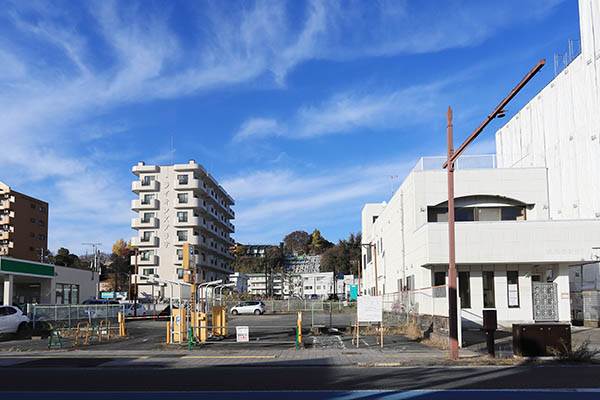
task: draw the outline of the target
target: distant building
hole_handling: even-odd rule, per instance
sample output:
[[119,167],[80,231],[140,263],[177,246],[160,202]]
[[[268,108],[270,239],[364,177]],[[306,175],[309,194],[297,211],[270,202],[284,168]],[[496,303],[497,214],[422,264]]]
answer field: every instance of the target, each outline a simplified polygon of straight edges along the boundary
[[18,192],[0,181],[0,256],[9,257],[25,260],[38,261],[42,260],[42,252],[46,252],[48,240],[48,203]]
[[263,245],[243,244],[236,244],[236,248],[239,246],[243,246],[244,250],[245,250],[244,255],[247,256],[257,258],[264,258],[266,255],[267,250],[272,247],[274,246],[270,245]]
[[244,293],[248,292],[248,282],[249,278],[246,274],[238,272],[229,275],[229,282],[236,284],[232,291],[234,291],[241,294]]
[[283,263],[284,272],[288,274],[293,274],[314,273],[319,272],[320,268],[320,255],[310,256],[309,255],[303,256],[296,256],[290,255],[284,257],[284,265]]
[[[183,281],[178,277],[177,269],[182,268],[183,252],[183,243],[193,244],[196,264],[196,281],[226,280],[233,271],[231,264],[234,258],[229,248],[236,243],[230,236],[234,231],[234,226],[231,222],[235,215],[231,207],[235,202],[225,190],[201,165],[190,159],[188,164],[161,165],[145,165],[142,161],[132,168],[133,173],[139,178],[132,183],[132,191],[140,197],[132,201],[132,209],[140,215],[131,221],[131,227],[138,232],[131,242],[132,246],[140,251],[137,261],[139,273],[143,275],[157,275],[161,278],[173,281]],[[148,296],[153,291],[150,287],[140,286],[140,294]],[[168,297],[171,293],[162,287],[157,296]],[[131,263],[135,264],[135,256],[131,257]]]
[[269,296],[285,298],[289,296],[289,283],[288,276],[284,274],[274,274],[265,276],[263,273],[248,273],[248,293],[253,295],[262,296]]
[[334,272],[322,272],[320,273],[310,273],[300,274],[302,285],[302,297],[306,299],[318,299],[325,300],[334,295],[338,296],[338,298],[348,298],[347,293],[349,293],[349,286],[346,290],[346,282],[353,282],[349,275],[348,281],[341,273],[337,273],[337,278],[335,281],[335,289],[334,286]]

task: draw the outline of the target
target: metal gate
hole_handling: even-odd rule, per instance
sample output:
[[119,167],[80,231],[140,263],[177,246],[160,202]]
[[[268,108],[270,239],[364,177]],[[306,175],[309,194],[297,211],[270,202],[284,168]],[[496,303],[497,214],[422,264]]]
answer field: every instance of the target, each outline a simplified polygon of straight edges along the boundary
[[532,282],[533,300],[533,313],[534,321],[538,322],[549,322],[558,321],[558,306],[557,287],[555,283]]

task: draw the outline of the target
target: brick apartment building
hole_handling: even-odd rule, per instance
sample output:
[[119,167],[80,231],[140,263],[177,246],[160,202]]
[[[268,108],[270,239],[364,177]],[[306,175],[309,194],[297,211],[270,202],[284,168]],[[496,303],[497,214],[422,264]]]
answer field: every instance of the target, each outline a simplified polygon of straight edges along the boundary
[[40,261],[41,249],[47,249],[48,218],[48,203],[15,191],[0,180],[0,256],[33,261]]

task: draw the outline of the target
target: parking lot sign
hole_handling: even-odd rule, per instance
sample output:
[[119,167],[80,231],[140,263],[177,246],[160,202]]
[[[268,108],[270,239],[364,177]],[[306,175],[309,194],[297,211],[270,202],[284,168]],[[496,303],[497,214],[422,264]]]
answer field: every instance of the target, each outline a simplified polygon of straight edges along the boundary
[[237,326],[236,329],[236,341],[239,342],[249,342],[249,327],[247,326]]

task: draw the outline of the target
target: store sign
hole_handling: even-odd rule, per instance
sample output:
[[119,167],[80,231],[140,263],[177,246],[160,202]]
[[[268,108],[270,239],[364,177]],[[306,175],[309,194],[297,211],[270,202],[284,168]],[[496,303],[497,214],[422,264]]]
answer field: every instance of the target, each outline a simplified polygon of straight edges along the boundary
[[236,341],[239,342],[249,342],[249,327],[247,326],[237,326],[236,329]]
[[383,307],[382,296],[359,296],[357,299],[357,304],[358,322],[382,322],[382,309]]
[[518,285],[516,284],[508,284],[508,303],[509,307],[517,307],[519,306]]
[[350,286],[350,300],[356,300],[358,296],[358,286],[357,284],[353,284],[351,285]]
[[111,299],[115,298],[115,293],[113,292],[101,292],[101,298],[104,299]]

